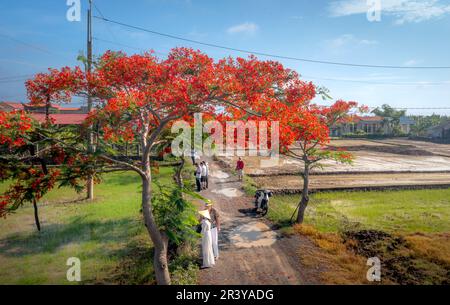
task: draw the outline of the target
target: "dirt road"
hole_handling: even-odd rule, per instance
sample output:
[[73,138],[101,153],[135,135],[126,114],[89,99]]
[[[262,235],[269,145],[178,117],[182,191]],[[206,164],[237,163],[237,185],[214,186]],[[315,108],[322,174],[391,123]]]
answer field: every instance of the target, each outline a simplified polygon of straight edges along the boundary
[[219,237],[220,258],[218,259],[214,268],[201,270],[199,284],[213,285],[234,284],[309,284],[318,283],[318,270],[301,266],[299,252],[312,250],[315,246],[305,237],[298,236],[290,237],[284,237],[277,231],[272,229],[270,223],[252,213],[252,198],[245,196],[241,190],[241,186],[236,177],[226,172],[215,162],[209,160],[210,168],[210,188],[201,194],[213,201],[215,207],[220,213],[222,221],[222,227]]
[[[421,173],[419,174],[403,173],[397,174],[351,174],[329,175],[322,175],[310,176],[310,190],[317,190],[361,189],[368,188],[378,189],[400,188],[410,188],[447,187],[450,185],[450,173]],[[300,192],[303,185],[300,175],[286,175],[286,176],[268,177],[254,177],[253,179],[260,188],[268,188],[274,190],[287,190],[291,191],[295,190]]]

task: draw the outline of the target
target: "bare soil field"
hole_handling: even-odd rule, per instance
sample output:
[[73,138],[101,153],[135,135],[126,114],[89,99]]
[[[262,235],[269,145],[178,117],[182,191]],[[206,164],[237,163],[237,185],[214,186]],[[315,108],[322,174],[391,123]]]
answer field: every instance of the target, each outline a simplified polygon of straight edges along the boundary
[[[446,144],[436,144],[427,142],[411,141],[405,139],[371,140],[358,139],[354,140],[333,140],[330,144],[331,147],[342,148],[347,150],[354,154],[355,160],[352,165],[347,165],[339,164],[333,161],[323,161],[323,169],[315,169],[314,173],[320,174],[355,173],[387,173],[391,172],[395,173],[428,172],[450,172],[450,145]],[[256,156],[245,156],[246,167],[245,171],[247,175],[254,176],[265,176],[298,174],[302,168],[302,162],[286,157],[280,157],[279,161],[274,163],[269,166],[263,167],[261,161],[269,159]],[[237,157],[224,157],[223,159],[230,167],[234,168]]]
[[[341,148],[351,152],[356,157],[352,165],[341,164],[328,160],[321,163],[324,167],[317,169],[313,169],[311,183],[312,189],[323,189],[369,187],[450,185],[450,144],[440,144],[396,138],[383,140],[354,139],[336,140],[331,141],[330,146],[334,148]],[[264,168],[261,161],[269,159],[256,156],[243,156],[246,166],[244,172],[253,178],[259,187],[278,189],[301,189],[301,182],[299,176],[303,166],[302,162],[282,156],[278,161]],[[222,157],[222,161],[230,167],[234,168],[237,157]]]
[[[450,187],[450,173],[427,173],[415,174],[396,173],[392,174],[363,174],[319,175],[311,176],[310,181],[311,190],[353,189],[368,189],[387,188],[391,187],[402,188],[417,186],[425,187],[430,186],[436,186],[441,185]],[[259,188],[267,188],[276,191],[299,192],[302,188],[303,184],[300,176],[288,175],[273,177],[266,176],[254,177],[253,179]]]

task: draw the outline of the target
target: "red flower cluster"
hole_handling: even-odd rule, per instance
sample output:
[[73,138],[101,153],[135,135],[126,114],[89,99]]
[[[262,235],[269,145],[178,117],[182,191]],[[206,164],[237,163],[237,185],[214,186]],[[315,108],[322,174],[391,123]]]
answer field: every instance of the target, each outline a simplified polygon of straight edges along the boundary
[[22,171],[17,182],[10,187],[4,194],[0,195],[0,217],[4,217],[9,212],[16,209],[26,201],[39,200],[45,194],[54,187],[57,179],[61,173],[59,170],[52,170],[47,174],[30,166],[27,170]]
[[57,69],[49,69],[47,73],[39,73],[32,79],[27,81],[26,84],[28,98],[32,104],[39,105],[48,104],[52,102],[65,102],[67,103],[71,101],[73,93],[81,89],[86,87],[85,75],[84,74],[79,67],[72,69],[68,67],[65,67],[59,70]]
[[32,120],[24,111],[6,112],[0,111],[0,145],[7,145],[10,149],[15,147],[19,147],[25,145],[24,135],[32,130]]

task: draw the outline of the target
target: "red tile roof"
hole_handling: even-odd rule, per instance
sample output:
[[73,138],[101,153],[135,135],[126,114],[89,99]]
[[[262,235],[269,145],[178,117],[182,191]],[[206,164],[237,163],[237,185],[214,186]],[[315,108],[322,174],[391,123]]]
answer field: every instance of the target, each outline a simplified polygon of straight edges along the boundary
[[366,121],[371,122],[378,121],[376,122],[380,121],[383,121],[383,118],[379,116],[358,116],[356,119],[356,121]]
[[[24,104],[28,107],[36,107],[34,108],[44,107],[47,105],[43,104],[38,104],[26,103],[28,104]],[[57,109],[60,109],[61,107],[61,106],[57,104],[52,103],[51,102],[50,107]]]
[[17,102],[13,102],[4,101],[0,103],[3,103],[17,110],[23,110],[24,108],[23,104]]
[[[29,103],[24,105],[24,104],[16,102],[11,102],[3,101],[5,102],[0,102],[1,103],[3,103],[15,109],[16,110],[23,110],[25,109],[24,106],[27,107],[35,107],[33,108],[45,107],[45,105],[43,104],[31,104]],[[61,107],[60,105],[56,104],[51,104],[51,108],[55,108],[61,111],[81,111],[81,108],[79,107]]]
[[[62,125],[81,125],[87,117],[89,115],[85,114],[50,114],[50,118],[52,118],[53,119],[55,124]],[[39,113],[31,113],[31,116],[38,121],[42,123],[45,122],[46,118],[45,114]]]
[[78,107],[60,107],[59,109],[62,111],[79,111],[82,109]]

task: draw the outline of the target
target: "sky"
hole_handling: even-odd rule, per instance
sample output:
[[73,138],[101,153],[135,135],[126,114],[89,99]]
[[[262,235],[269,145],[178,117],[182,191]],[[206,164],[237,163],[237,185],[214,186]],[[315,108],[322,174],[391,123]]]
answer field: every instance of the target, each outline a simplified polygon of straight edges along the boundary
[[[338,0],[334,1],[310,0],[137,0],[130,1],[109,0],[95,0],[94,15],[146,29],[207,43],[268,54],[322,61],[369,65],[385,65],[401,67],[396,69],[345,66],[314,63],[288,59],[275,59],[301,74],[302,78],[329,89],[333,99],[353,100],[372,107],[388,104],[400,108],[449,108],[445,109],[409,109],[408,114],[450,114],[450,73],[450,69],[424,69],[412,67],[450,67],[450,0]],[[86,12],[89,0],[80,0],[80,21],[67,20],[67,12],[77,0],[17,0],[0,2],[0,100],[27,102],[24,80],[50,67],[55,68],[78,65],[77,56],[86,50]],[[152,49],[162,58],[174,47],[183,46],[199,49],[216,59],[230,56],[248,57],[245,53],[212,47],[165,37],[107,22],[93,18],[94,54],[99,55],[108,50],[122,50],[130,54]],[[317,98],[316,102],[327,105],[331,103]],[[265,60],[274,58],[257,56]]]

